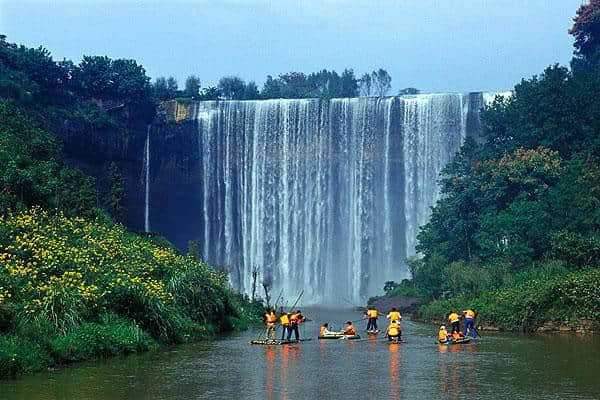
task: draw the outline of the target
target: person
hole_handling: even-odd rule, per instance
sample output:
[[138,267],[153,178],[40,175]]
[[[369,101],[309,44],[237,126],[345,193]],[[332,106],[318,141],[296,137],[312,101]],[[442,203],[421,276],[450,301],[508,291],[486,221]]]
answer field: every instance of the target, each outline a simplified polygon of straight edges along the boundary
[[288,339],[289,339],[290,333],[290,318],[291,314],[289,313],[282,313],[280,319],[280,323],[282,327],[282,333],[281,340],[286,340],[286,334]]
[[395,340],[400,341],[401,339],[401,328],[399,322],[396,320],[392,320],[386,331],[386,335],[387,335],[389,341]]
[[462,312],[465,318],[464,331],[466,336],[470,336],[474,338],[476,337],[475,334],[476,334],[474,326],[475,313],[472,309],[468,309]]
[[460,318],[458,314],[453,311],[450,311],[450,313],[448,317],[448,319],[451,324],[452,329],[452,333],[457,332],[460,330]]
[[367,309],[366,313],[365,313],[368,319],[366,331],[375,331],[379,328],[377,326],[378,310],[372,307]]
[[453,331],[452,334],[452,338],[453,340],[457,340],[463,338],[464,338],[463,333],[460,331]]
[[347,325],[345,329],[344,329],[342,333],[345,335],[353,336],[356,334],[356,330],[351,321],[347,321]]
[[291,314],[289,319],[290,321],[287,338],[290,341],[292,332],[294,333],[295,338],[296,342],[300,340],[300,337],[298,327],[305,319],[306,318],[302,315],[300,310],[298,310],[293,314]]
[[388,313],[389,314],[385,317],[391,320],[389,321],[397,321],[399,324],[399,322],[402,318],[400,314],[395,307],[392,307],[392,310]]
[[322,325],[320,329],[320,336],[324,336],[325,335],[333,333],[328,329],[328,323],[326,323]]
[[444,342],[448,340],[448,336],[449,336],[447,331],[445,325],[441,325],[438,334],[438,338],[440,342]]
[[269,311],[266,312],[264,316],[264,320],[266,325],[266,338],[268,339],[273,337],[274,339],[276,326],[275,325],[277,321],[277,318],[275,314],[275,310],[274,308]]

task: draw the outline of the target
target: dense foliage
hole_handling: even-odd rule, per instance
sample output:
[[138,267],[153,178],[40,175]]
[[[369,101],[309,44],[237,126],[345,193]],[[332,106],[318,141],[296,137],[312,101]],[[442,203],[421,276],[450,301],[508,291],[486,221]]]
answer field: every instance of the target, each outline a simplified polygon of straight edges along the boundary
[[26,351],[33,349],[40,353],[38,361],[43,365],[147,349],[157,342],[180,342],[201,338],[221,329],[243,326],[252,316],[243,299],[228,287],[226,275],[215,271],[200,261],[179,255],[174,249],[154,244],[152,240],[126,231],[122,226],[79,217],[69,218],[61,214],[51,214],[39,208],[32,208],[27,211],[0,217],[0,259],[2,266],[0,277],[0,341],[22,347],[15,354],[3,347],[0,351],[0,376],[27,368],[23,366],[28,363]]
[[587,45],[594,47],[598,2],[593,1],[580,9],[572,32],[576,38],[576,55],[571,70],[557,65],[549,67],[540,75],[518,83],[510,97],[499,97],[482,111],[483,139],[480,144],[469,138],[454,159],[444,170],[441,179],[442,198],[432,210],[431,221],[420,230],[417,249],[423,258],[409,260],[413,280],[403,290],[411,287],[428,304],[422,310],[425,318],[441,317],[452,308],[477,307],[482,320],[507,329],[534,330],[548,320],[572,321],[584,316],[598,320],[600,315],[600,295],[597,290],[600,247],[600,61]]

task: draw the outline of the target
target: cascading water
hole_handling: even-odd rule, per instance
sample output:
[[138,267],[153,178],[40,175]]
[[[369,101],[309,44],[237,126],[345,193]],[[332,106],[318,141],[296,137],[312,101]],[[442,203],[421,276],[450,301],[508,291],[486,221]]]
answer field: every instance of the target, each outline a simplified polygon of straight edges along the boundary
[[[408,275],[403,260],[415,252],[416,236],[420,226],[428,221],[431,206],[439,199],[438,174],[459,148],[471,126],[478,125],[478,110],[487,98],[479,94],[436,94],[401,97],[320,100],[316,99],[200,102],[194,103],[191,113],[197,124],[198,165],[200,169],[195,198],[201,199],[188,213],[200,217],[194,238],[198,238],[202,257],[211,264],[228,268],[233,286],[248,292],[252,285],[252,269],[257,266],[260,277],[273,278],[273,293],[283,289],[285,298],[290,298],[305,289],[304,303],[339,303],[343,297],[357,303],[380,291],[386,280],[400,280]],[[145,229],[149,229],[149,183],[150,153],[148,132],[144,157],[146,181]]]
[[150,133],[151,125],[148,125],[147,130],[147,134],[144,147],[143,167],[144,185],[145,192],[144,201],[144,231],[149,233],[150,229],[150,218],[149,214],[150,202]]

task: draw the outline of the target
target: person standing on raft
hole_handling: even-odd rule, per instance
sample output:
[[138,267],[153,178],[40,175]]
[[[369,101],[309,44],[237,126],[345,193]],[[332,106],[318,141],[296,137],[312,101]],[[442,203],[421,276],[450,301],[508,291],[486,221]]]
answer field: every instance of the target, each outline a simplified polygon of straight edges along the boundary
[[275,334],[277,318],[275,314],[275,309],[271,309],[271,310],[266,312],[264,316],[264,320],[266,325],[266,337],[267,339],[276,337],[275,336]]
[[475,313],[472,309],[468,309],[462,312],[465,318],[464,331],[465,336],[469,336],[469,335],[474,338],[476,337],[476,334],[474,326]]
[[370,331],[375,331],[379,328],[377,326],[378,310],[372,307],[368,308],[365,314],[368,319],[366,330],[369,332]]
[[288,339],[288,341],[291,334],[290,327],[290,318],[291,314],[289,313],[282,313],[280,318],[280,322],[282,327],[282,334],[281,339],[282,341],[286,339],[286,335]]
[[450,311],[450,313],[448,317],[448,319],[451,324],[452,329],[452,333],[459,332],[460,330],[460,318],[458,314],[453,311]]
[[392,307],[392,309],[388,314],[386,317],[386,318],[390,319],[391,323],[393,321],[395,321],[399,323],[402,318],[400,312],[399,313],[395,307]]
[[356,335],[356,330],[351,321],[347,321],[347,325],[345,329],[344,329],[342,333],[345,335],[352,336]]
[[398,320],[392,320],[390,324],[386,330],[386,334],[388,338],[388,341],[392,341],[394,340],[401,341],[401,328],[399,323]]
[[288,330],[287,340],[290,341],[292,332],[294,332],[296,342],[300,340],[300,337],[298,327],[305,319],[306,318],[302,315],[300,310],[297,310],[296,313],[290,315],[289,319],[290,323]]

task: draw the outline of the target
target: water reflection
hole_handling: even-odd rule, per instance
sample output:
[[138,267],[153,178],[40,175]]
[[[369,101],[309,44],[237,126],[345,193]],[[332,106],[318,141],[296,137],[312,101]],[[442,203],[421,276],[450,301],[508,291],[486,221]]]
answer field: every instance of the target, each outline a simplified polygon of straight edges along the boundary
[[389,368],[390,372],[390,392],[391,398],[395,399],[400,397],[400,386],[399,367],[400,359],[399,350],[400,344],[394,343],[388,345],[390,354],[390,364]]
[[274,346],[265,346],[265,360],[266,364],[265,385],[265,397],[269,400],[273,399],[274,385],[275,380],[274,373],[275,369],[276,349]]

